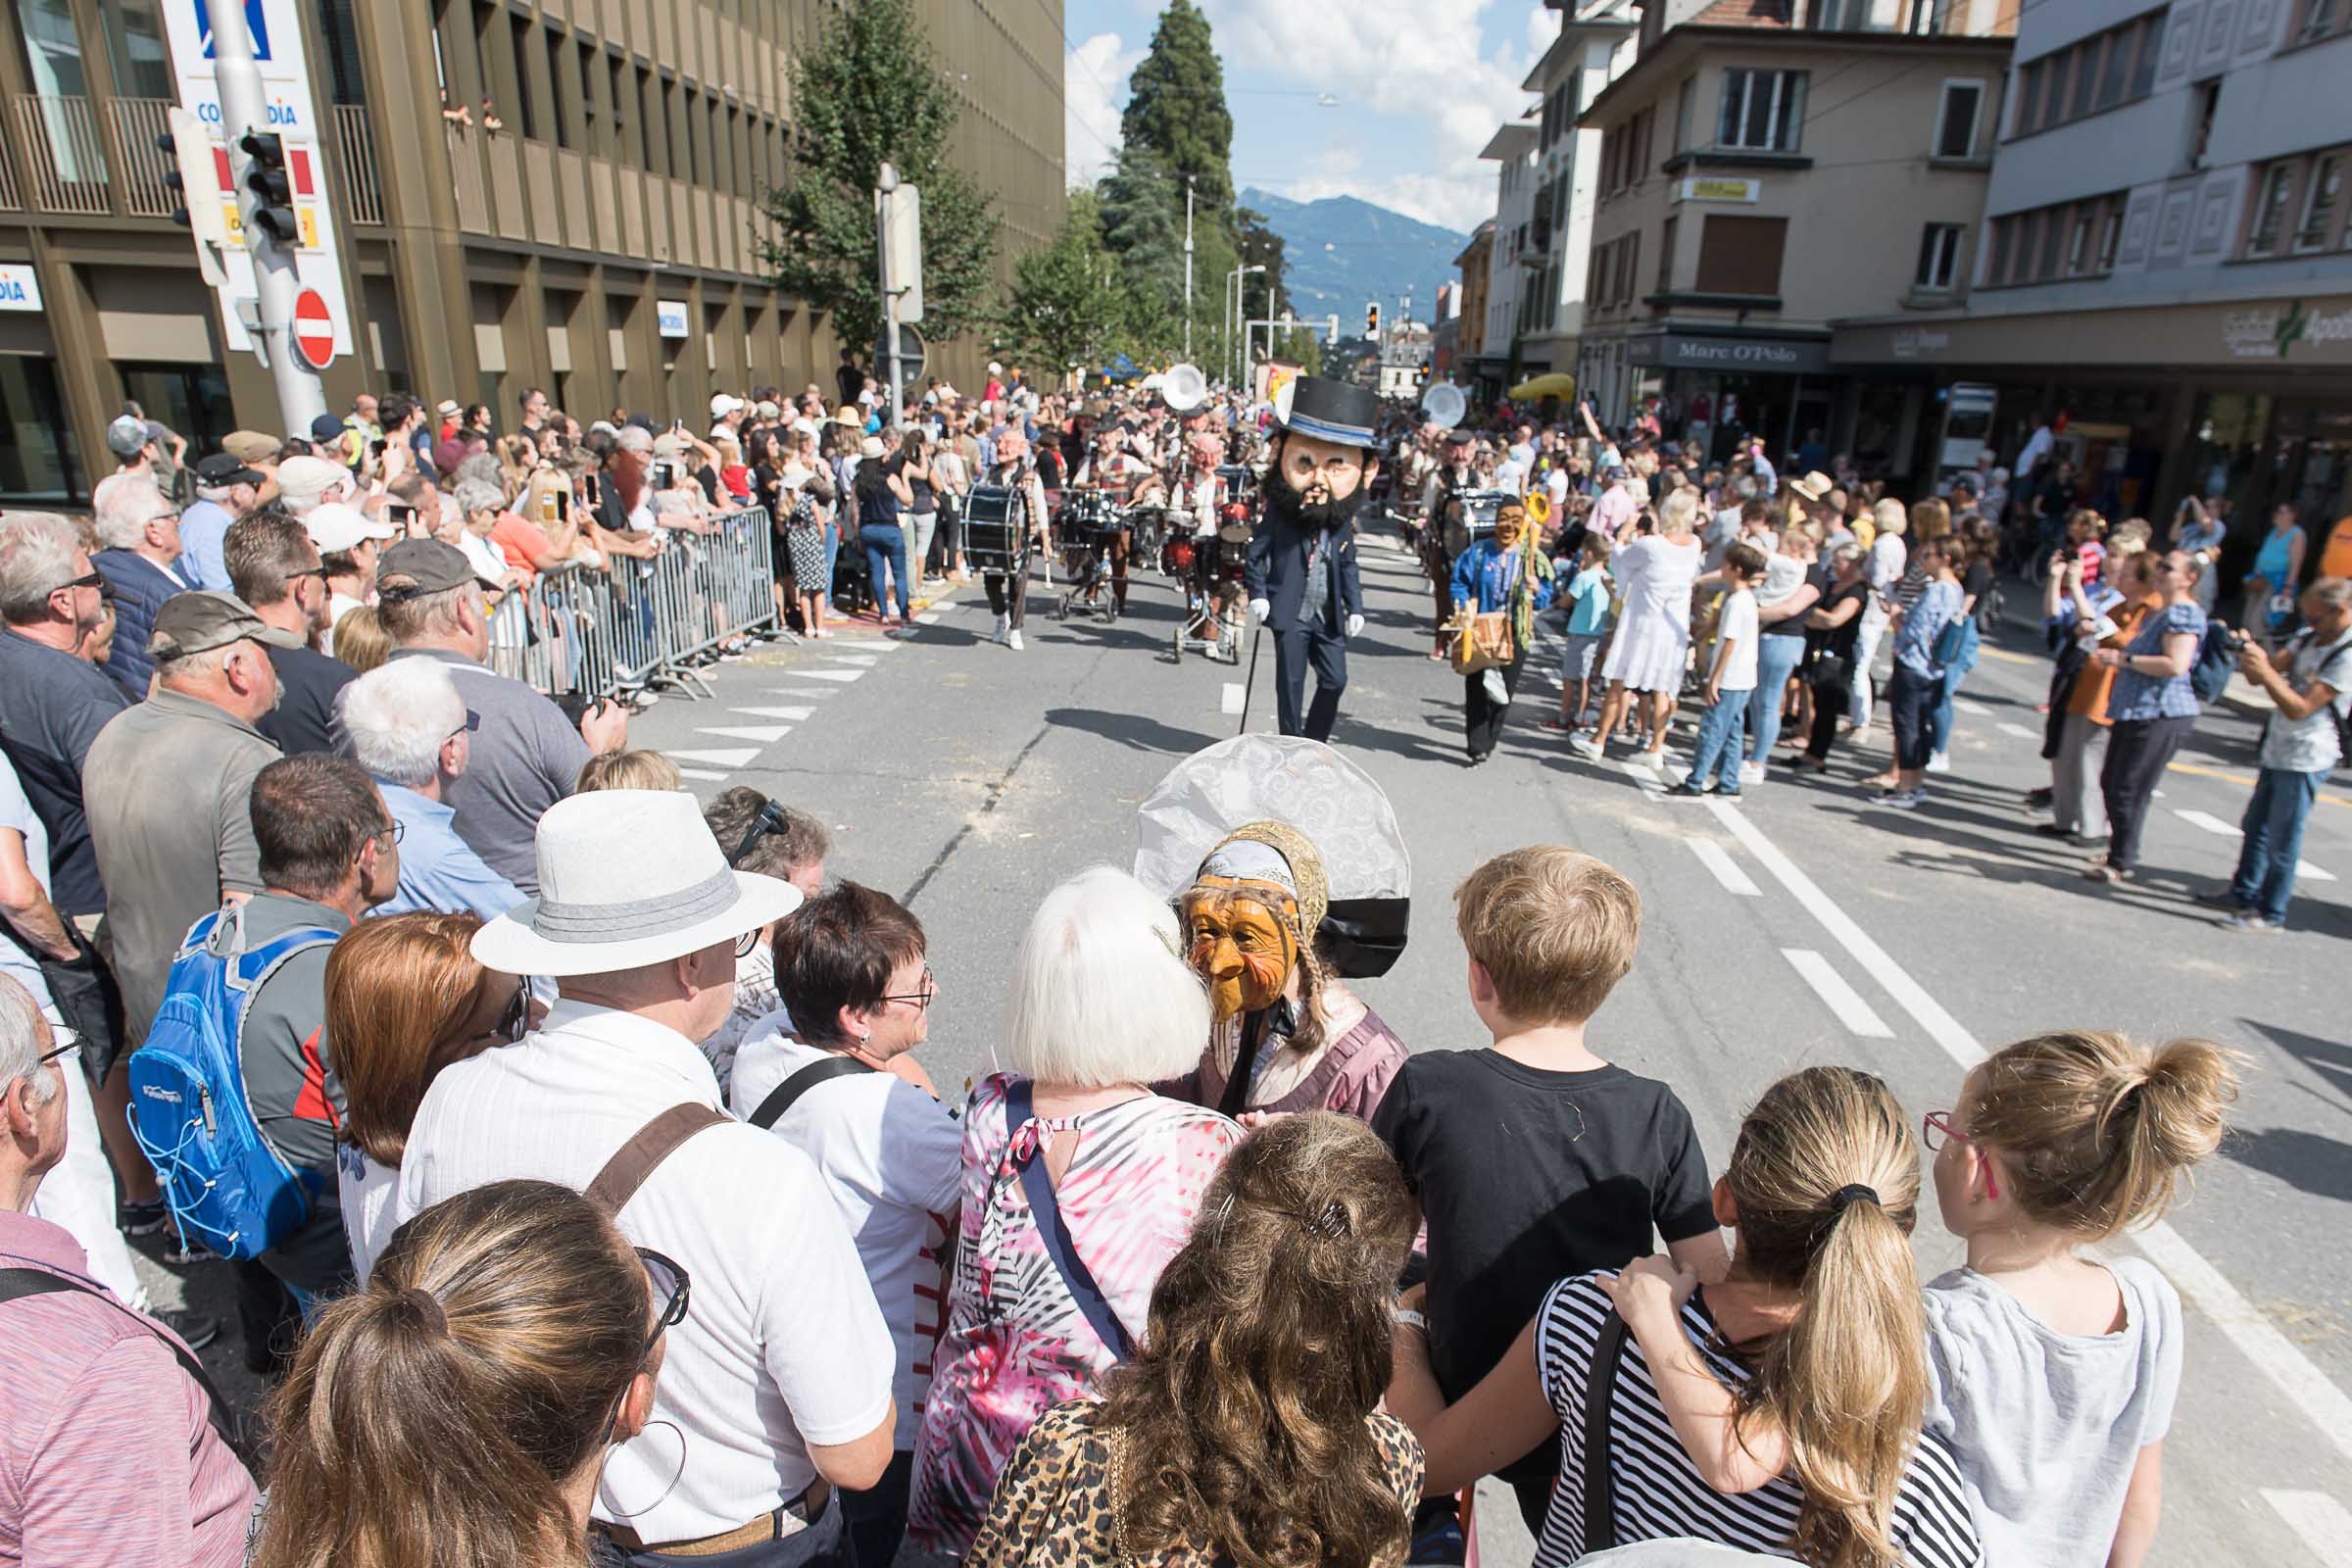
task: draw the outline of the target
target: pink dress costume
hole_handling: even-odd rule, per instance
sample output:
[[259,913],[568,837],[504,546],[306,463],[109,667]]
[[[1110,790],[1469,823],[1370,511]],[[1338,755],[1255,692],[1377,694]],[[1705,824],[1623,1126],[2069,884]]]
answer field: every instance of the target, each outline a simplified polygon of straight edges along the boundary
[[953,1294],[916,1453],[907,1537],[921,1549],[961,1556],[985,1518],[998,1476],[1036,1418],[1059,1402],[1089,1395],[1115,1358],[1083,1316],[1043,1245],[1012,1159],[1049,1132],[1078,1132],[1076,1151],[1054,1193],[1075,1248],[1129,1334],[1141,1337],[1157,1275],[1186,1242],[1204,1188],[1243,1130],[1214,1111],[1150,1094],[1067,1118],[1033,1118],[1018,1128],[1006,1126],[1007,1074],[996,1074],[977,1088],[965,1117],[960,1235]]

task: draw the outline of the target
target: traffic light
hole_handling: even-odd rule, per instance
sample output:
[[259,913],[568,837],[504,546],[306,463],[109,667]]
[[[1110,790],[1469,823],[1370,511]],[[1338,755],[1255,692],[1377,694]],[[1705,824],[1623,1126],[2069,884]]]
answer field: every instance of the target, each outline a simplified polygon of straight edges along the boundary
[[1380,333],[1380,307],[1378,303],[1368,303],[1366,309],[1366,337],[1377,339]]
[[195,203],[191,196],[187,174],[187,162],[180,157],[175,136],[168,132],[156,137],[156,146],[173,165],[164,175],[162,180],[172,200],[172,221],[183,227],[193,227],[192,212]]
[[261,200],[253,219],[258,227],[279,245],[291,248],[297,243],[298,220],[292,204],[293,194],[282,138],[275,132],[249,131],[238,142],[251,160],[245,177],[246,186]]

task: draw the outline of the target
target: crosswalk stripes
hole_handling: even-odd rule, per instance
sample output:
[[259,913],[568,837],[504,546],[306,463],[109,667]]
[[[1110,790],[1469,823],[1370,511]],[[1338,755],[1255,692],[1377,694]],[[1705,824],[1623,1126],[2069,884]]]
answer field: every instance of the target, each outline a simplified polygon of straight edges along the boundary
[[700,750],[671,750],[664,754],[674,761],[707,763],[729,769],[741,768],[757,759],[760,749],[755,747]]
[[697,733],[731,739],[750,740],[765,745],[772,744],[791,732],[791,725],[781,724],[766,726],[698,726]]
[[806,721],[815,710],[812,707],[730,707],[729,712],[745,716],[777,719],[795,722]]

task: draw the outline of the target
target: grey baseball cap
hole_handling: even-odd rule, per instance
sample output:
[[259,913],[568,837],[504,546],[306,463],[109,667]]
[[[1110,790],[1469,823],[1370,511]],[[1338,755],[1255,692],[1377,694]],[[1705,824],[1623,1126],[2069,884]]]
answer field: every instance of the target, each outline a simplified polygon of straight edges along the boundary
[[151,436],[147,421],[125,414],[115,419],[108,427],[106,440],[109,450],[120,459],[126,461],[136,458],[149,443]]

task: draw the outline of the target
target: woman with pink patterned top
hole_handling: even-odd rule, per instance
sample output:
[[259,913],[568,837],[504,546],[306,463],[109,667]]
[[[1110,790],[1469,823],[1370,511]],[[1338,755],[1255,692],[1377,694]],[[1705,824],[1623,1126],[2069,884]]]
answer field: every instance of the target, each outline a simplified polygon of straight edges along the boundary
[[[1182,958],[1174,911],[1126,873],[1099,866],[1053,890],[1030,924],[1017,958],[1004,1058],[1012,1070],[992,1075],[976,1090],[965,1115],[960,1234],[953,1291],[917,1448],[908,1536],[918,1548],[962,1556],[986,1515],[998,1474],[1037,1417],[1059,1402],[1089,1395],[1144,1327],[1157,1275],[1186,1242],[1202,1192],[1243,1130],[1218,1112],[1154,1095],[1145,1086],[1189,1070],[1210,1026],[1204,986]],[[1031,1205],[1034,1193],[1053,1205],[1045,1212]]]

